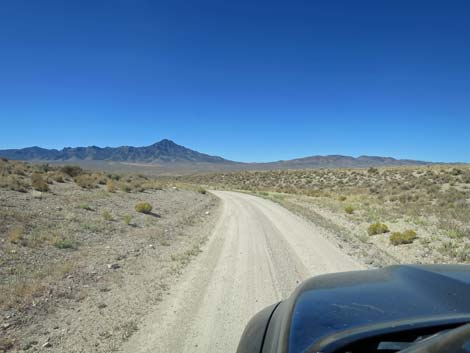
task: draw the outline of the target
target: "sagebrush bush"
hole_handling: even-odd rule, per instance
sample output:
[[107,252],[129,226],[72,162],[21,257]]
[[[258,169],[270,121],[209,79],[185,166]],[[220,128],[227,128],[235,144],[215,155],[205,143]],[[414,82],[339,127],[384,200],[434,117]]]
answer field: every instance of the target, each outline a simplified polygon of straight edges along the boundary
[[37,173],[32,173],[31,176],[31,185],[33,189],[38,191],[45,192],[49,190],[49,187],[46,181],[41,174]]
[[135,205],[135,210],[138,212],[142,213],[147,214],[151,212],[153,208],[152,207],[149,202],[142,202]]
[[62,167],[61,167],[60,171],[65,174],[73,178],[83,173],[83,169],[78,166],[73,166],[67,165]]
[[349,205],[347,206],[345,206],[344,209],[347,214],[352,214],[354,213],[354,209],[353,206]]
[[417,233],[413,230],[407,230],[403,233],[399,232],[395,232],[390,236],[390,240],[391,244],[396,245],[405,244],[409,244],[413,242],[417,237]]
[[94,177],[88,174],[82,174],[74,178],[75,183],[79,186],[85,189],[89,189],[98,188],[97,183]]
[[204,187],[199,187],[197,190],[197,192],[201,194],[205,194],[207,193],[206,189],[202,188]]
[[370,236],[387,233],[389,232],[389,230],[388,226],[382,223],[378,222],[374,223],[369,226],[367,231],[369,235]]

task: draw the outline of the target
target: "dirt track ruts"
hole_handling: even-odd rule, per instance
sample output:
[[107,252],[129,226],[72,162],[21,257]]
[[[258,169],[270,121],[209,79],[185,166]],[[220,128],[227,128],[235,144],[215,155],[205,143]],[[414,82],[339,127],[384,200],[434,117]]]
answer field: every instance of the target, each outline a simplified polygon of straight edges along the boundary
[[241,334],[249,318],[263,308],[288,296],[299,282],[312,276],[325,273],[361,269],[362,265],[347,255],[323,237],[321,229],[286,210],[273,202],[242,193],[214,191],[215,195],[222,199],[222,208],[220,218],[202,252],[186,269],[178,284],[171,290],[171,294],[162,302],[157,311],[149,314],[141,328],[123,348],[123,352],[202,353],[226,353],[235,352]]

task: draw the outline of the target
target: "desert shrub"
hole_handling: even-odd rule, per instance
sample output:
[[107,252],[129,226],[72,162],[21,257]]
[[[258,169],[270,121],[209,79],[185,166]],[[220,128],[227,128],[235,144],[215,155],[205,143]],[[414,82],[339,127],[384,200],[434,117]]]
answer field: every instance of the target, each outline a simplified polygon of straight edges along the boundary
[[108,179],[114,180],[115,181],[119,181],[121,178],[121,176],[116,174],[107,174]]
[[103,210],[102,213],[102,218],[106,221],[112,221],[113,219],[113,218],[110,212],[106,210]]
[[64,183],[65,182],[63,173],[60,172],[50,173],[50,178],[56,182],[60,183]]
[[130,184],[126,183],[122,183],[120,186],[120,189],[125,192],[130,193],[132,190],[132,188]]
[[90,205],[86,204],[81,204],[77,206],[77,208],[82,209],[89,211],[94,211],[94,210]]
[[197,190],[197,192],[201,194],[205,194],[207,193],[206,189],[202,188],[204,187],[199,187]]
[[131,189],[137,192],[143,192],[145,191],[145,187],[144,184],[138,181],[133,181],[131,184]]
[[106,184],[107,191],[112,193],[116,191],[116,187],[112,179],[108,179],[107,183]]
[[135,205],[135,209],[137,212],[147,214],[151,212],[152,210],[152,206],[147,202],[142,202]]
[[57,238],[53,243],[54,246],[59,249],[75,249],[77,248],[77,244],[73,241],[69,239],[63,238]]
[[124,215],[122,218],[124,223],[127,225],[130,225],[132,221],[132,217],[129,215]]
[[74,178],[75,183],[82,188],[87,189],[92,189],[97,187],[96,181],[94,177],[88,174],[82,174]]
[[368,173],[371,174],[378,174],[379,172],[379,170],[377,168],[371,167],[368,169]]
[[22,192],[26,192],[28,190],[29,186],[29,185],[24,182],[22,178],[13,175],[10,175],[6,176],[0,176],[0,187],[14,191]]
[[83,173],[83,169],[78,166],[73,166],[67,165],[65,166],[64,166],[59,170],[63,173],[73,178]]
[[377,235],[378,234],[383,234],[389,232],[389,230],[388,226],[382,223],[378,222],[377,222],[370,225],[367,230],[369,236]]
[[33,173],[32,175],[31,173],[31,184],[34,190],[44,192],[49,190],[49,187],[46,181],[41,174],[37,173]]
[[403,233],[399,232],[394,232],[390,237],[390,241],[392,245],[408,244],[412,243],[417,237],[417,233],[413,230],[407,230]]
[[354,212],[354,208],[350,205],[346,206],[345,205],[344,209],[347,214],[353,214]]
[[342,195],[338,197],[339,201],[343,202],[347,200],[347,197],[343,195]]
[[20,227],[14,227],[9,231],[7,239],[10,243],[18,244],[22,244],[24,242],[23,229]]

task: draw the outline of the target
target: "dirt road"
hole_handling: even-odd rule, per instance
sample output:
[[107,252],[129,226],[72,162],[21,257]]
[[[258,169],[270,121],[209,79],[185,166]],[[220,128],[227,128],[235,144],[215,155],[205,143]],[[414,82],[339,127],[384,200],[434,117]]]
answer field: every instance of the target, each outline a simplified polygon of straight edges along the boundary
[[139,352],[226,353],[235,352],[240,335],[251,316],[261,309],[289,295],[299,282],[309,277],[324,273],[360,269],[364,267],[345,254],[321,236],[322,230],[291,213],[275,203],[246,194],[218,191],[213,193],[221,198],[223,203],[220,218],[202,254],[189,265],[178,284],[164,300],[157,311],[150,314],[140,329],[123,348],[123,352]]

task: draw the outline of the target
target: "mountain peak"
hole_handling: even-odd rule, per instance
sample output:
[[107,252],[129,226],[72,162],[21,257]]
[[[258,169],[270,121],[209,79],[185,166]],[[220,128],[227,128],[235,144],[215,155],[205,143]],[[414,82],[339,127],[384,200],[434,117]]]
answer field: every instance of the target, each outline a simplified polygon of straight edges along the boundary
[[103,148],[95,146],[85,147],[64,148],[60,151],[37,148],[30,148],[7,150],[0,151],[0,155],[10,159],[25,160],[63,161],[72,160],[91,160],[114,161],[157,163],[163,163],[170,162],[183,163],[187,162],[196,163],[232,163],[220,157],[208,155],[198,152],[177,144],[173,141],[168,139],[164,139],[149,146],[141,147],[122,146],[120,147],[109,147]]

